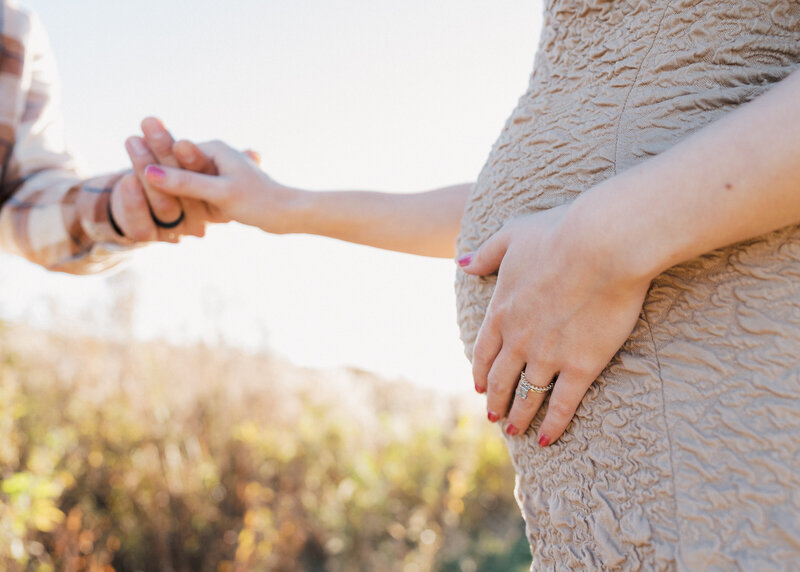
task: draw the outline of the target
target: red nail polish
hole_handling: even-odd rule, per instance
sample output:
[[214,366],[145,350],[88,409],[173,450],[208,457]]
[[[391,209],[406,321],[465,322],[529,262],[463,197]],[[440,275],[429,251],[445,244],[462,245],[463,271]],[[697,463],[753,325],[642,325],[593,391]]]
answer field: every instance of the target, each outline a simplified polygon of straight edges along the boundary
[[458,259],[457,263],[462,267],[466,266],[470,264],[473,258],[474,254],[470,253]]
[[499,416],[495,413],[491,411],[488,411],[487,416],[489,421],[493,423],[497,422],[499,420]]
[[154,165],[150,165],[145,169],[145,174],[148,178],[153,180],[159,182],[163,181],[166,175],[165,171],[161,168]]
[[485,393],[486,390],[485,389],[481,387],[476,383],[475,385],[475,389],[477,393],[481,394]]
[[509,423],[506,428],[506,433],[510,436],[515,436],[519,433],[519,429],[512,424]]
[[550,439],[546,434],[542,433],[539,438],[538,440],[538,444],[542,447],[547,447],[550,443]]

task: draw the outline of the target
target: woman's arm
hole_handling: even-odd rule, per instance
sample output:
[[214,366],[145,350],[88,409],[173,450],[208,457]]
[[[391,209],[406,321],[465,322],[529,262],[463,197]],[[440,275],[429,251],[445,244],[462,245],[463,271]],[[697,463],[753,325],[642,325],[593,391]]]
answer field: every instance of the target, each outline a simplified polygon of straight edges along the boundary
[[463,184],[415,194],[399,194],[364,191],[311,192],[303,190],[293,217],[297,228],[293,231],[325,236],[384,249],[434,257],[451,258],[455,257],[455,243],[471,184]]
[[631,333],[651,280],[664,269],[713,249],[800,222],[800,72],[796,72],[768,92],[689,137],[671,149],[587,191],[570,206],[513,219],[476,252],[459,260],[467,273],[482,275],[499,270],[498,283],[474,347],[473,370],[477,390],[488,391],[489,418],[495,420],[505,415],[513,401],[505,431],[513,435],[526,430],[545,397],[532,392],[524,400],[513,395],[521,369],[533,385],[545,386],[558,375],[538,437],[543,447],[561,437],[585,392]]
[[[203,175],[161,166],[149,166],[146,171],[147,180],[156,188],[175,196],[200,199],[207,202],[215,216],[248,224],[276,234],[299,233],[315,234],[380,248],[428,256],[452,258],[464,208],[471,184],[463,184],[416,194],[398,194],[362,191],[319,192],[296,189],[275,182],[250,159],[222,142],[200,144],[199,149],[213,160],[220,176]],[[195,146],[187,141],[179,141],[173,149],[180,161],[197,153]]]
[[627,252],[621,271],[651,277],[676,264],[719,247],[759,235],[800,221],[800,72],[795,72],[766,93],[691,136],[667,151],[599,185],[576,200],[570,213],[568,225],[575,224],[605,239],[604,250]]

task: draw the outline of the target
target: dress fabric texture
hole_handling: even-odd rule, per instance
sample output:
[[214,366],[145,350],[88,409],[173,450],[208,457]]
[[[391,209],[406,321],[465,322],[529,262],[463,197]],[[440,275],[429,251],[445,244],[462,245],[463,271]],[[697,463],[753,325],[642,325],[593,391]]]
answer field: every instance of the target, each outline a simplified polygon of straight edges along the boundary
[[[543,410],[525,436],[506,438],[517,473],[517,496],[525,521],[536,570],[796,570],[800,562],[800,227],[790,227],[700,256],[668,270],[654,281],[632,335],[586,395],[564,437],[549,448],[539,448],[535,435]],[[529,85],[494,146],[468,201],[458,245],[460,254],[475,250],[512,217],[563,205],[600,182],[664,150],[765,91],[792,72],[800,62],[800,2],[787,0],[651,0],[635,1],[545,0],[542,36]],[[469,358],[496,281],[493,277],[481,278],[459,273],[456,280],[461,332]]]

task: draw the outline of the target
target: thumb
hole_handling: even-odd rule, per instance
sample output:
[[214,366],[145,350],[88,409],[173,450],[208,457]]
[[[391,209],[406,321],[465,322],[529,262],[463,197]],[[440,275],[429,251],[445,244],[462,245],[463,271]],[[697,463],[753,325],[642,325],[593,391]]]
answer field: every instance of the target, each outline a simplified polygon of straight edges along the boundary
[[225,197],[225,181],[220,177],[191,172],[186,170],[167,167],[159,165],[149,165],[145,170],[145,177],[152,186],[163,192],[176,196],[206,201],[214,205]]
[[476,251],[465,255],[458,259],[457,262],[464,272],[474,275],[486,275],[494,273],[498,270],[508,248],[508,242],[507,233],[500,230],[490,238]]

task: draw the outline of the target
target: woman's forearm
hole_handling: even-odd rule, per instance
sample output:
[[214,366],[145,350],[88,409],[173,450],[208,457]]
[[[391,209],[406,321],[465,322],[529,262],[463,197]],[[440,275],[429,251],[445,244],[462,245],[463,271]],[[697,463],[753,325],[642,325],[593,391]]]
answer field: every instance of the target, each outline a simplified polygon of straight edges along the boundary
[[452,258],[455,253],[455,243],[471,184],[462,184],[420,193],[408,194],[385,193],[366,191],[335,191],[327,192],[297,191],[291,218],[295,222],[286,232],[315,234],[384,249],[435,257]]
[[428,256],[452,258],[467,198],[472,184],[463,184],[415,194],[385,193],[361,191],[318,192],[297,189],[278,183],[260,168],[252,156],[243,154],[222,142],[208,142],[197,146],[185,140],[174,144],[174,152],[182,164],[191,164],[190,158],[199,157],[213,161],[218,174],[210,175],[150,164],[144,171],[147,182],[159,191],[175,196],[205,201],[211,215],[218,221],[234,220],[276,234],[298,233],[315,234],[385,249]]
[[594,246],[609,254],[609,261],[619,261],[634,275],[652,277],[674,265],[711,250],[800,222],[800,72],[795,72],[766,93],[696,133],[667,151],[595,187],[575,201],[568,215],[573,223],[591,230],[596,239]]

